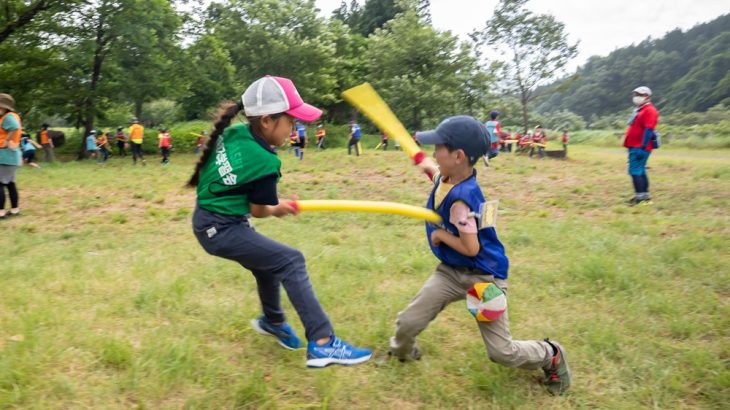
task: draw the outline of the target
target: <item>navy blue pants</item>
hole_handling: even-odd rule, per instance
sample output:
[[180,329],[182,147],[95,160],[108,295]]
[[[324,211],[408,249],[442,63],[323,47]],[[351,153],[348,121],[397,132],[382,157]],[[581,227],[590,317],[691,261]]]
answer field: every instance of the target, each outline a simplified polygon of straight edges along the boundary
[[307,339],[311,341],[326,338],[335,333],[328,317],[321,306],[315,294],[307,272],[304,256],[300,251],[275,241],[258,233],[251,227],[246,218],[223,215],[196,207],[193,217],[193,230],[201,246],[210,254],[234,261],[251,271],[257,282],[259,295],[264,315],[273,323],[285,322],[285,317],[280,301],[280,289],[282,284],[292,304],[296,310],[305,329]]

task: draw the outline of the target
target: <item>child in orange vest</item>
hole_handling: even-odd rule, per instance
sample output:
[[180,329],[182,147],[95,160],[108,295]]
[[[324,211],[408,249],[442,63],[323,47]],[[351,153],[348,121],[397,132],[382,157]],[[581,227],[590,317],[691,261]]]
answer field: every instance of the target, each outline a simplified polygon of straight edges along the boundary
[[162,159],[161,164],[165,165],[169,163],[169,156],[171,145],[172,147],[171,140],[171,136],[166,128],[162,128],[158,134],[159,144],[160,152],[161,150]]
[[315,135],[317,138],[317,149],[322,150],[320,149],[324,149],[324,140],[326,136],[326,131],[322,123],[318,125],[317,130]]

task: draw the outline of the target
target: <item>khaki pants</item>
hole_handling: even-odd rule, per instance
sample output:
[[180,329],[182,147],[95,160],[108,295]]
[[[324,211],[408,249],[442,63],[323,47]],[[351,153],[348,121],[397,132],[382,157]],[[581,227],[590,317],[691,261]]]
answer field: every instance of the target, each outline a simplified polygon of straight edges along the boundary
[[[440,312],[451,302],[465,299],[466,293],[473,284],[480,282],[491,282],[506,291],[506,281],[494,278],[479,271],[466,268],[455,268],[442,263],[437,268],[408,306],[397,317],[395,334],[390,341],[391,351],[396,357],[408,359],[415,346],[415,339]],[[543,341],[513,341],[509,329],[508,314],[506,310],[500,318],[492,322],[477,322],[490,359],[505,366],[526,369],[539,369],[549,365],[552,354],[552,349],[549,344]]]

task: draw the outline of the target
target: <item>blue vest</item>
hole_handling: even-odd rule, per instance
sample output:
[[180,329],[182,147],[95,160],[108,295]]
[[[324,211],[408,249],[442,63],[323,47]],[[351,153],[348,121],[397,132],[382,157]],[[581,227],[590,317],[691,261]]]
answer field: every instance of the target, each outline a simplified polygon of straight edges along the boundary
[[480,244],[480,251],[475,257],[466,256],[454,250],[444,243],[437,247],[431,243],[431,233],[438,228],[442,228],[455,236],[459,236],[458,228],[449,222],[451,205],[456,201],[464,201],[473,212],[478,212],[481,204],[486,201],[476,180],[476,171],[470,177],[453,187],[441,203],[438,209],[434,209],[434,199],[440,180],[435,184],[426,206],[440,215],[443,221],[441,227],[430,223],[426,223],[426,232],[432,252],[441,262],[454,267],[465,267],[477,269],[500,279],[507,279],[508,275],[509,262],[503,246],[497,237],[496,230],[492,227],[478,230],[478,237]]
[[353,139],[360,139],[361,135],[361,129],[359,125],[358,124],[354,124],[351,129],[353,135],[352,136]]

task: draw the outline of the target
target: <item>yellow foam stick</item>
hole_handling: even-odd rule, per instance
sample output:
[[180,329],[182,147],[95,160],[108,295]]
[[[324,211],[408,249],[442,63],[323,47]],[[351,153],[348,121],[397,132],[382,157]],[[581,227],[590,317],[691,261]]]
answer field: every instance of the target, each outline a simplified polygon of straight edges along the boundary
[[300,200],[291,202],[291,205],[300,211],[331,211],[362,212],[392,214],[425,220],[434,223],[438,224],[442,221],[439,215],[433,211],[426,208],[392,202],[374,201],[344,200]]
[[399,142],[402,148],[416,164],[420,163],[426,155],[415,142],[411,136],[386,103],[369,83],[365,83],[349,89],[343,92],[342,97],[364,114],[382,131]]

